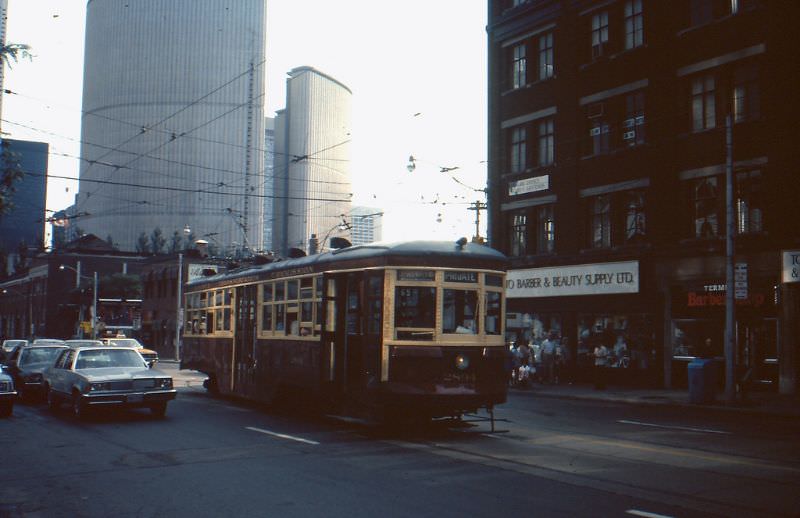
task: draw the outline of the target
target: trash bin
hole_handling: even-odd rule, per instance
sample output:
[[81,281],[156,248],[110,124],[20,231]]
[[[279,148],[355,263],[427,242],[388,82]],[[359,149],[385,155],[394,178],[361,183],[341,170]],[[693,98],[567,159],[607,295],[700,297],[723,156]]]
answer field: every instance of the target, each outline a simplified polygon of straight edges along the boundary
[[700,404],[713,402],[715,397],[715,390],[714,367],[713,360],[709,359],[695,359],[688,364],[688,380],[689,398],[690,402]]

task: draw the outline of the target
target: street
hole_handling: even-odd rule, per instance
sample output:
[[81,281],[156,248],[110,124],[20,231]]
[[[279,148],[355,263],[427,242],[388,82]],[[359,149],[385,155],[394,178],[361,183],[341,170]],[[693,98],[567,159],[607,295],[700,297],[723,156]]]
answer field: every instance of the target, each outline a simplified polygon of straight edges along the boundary
[[162,420],[143,410],[105,412],[80,423],[64,409],[54,413],[43,405],[17,404],[12,418],[0,422],[3,471],[0,475],[0,517],[41,516],[493,516],[514,514],[534,516],[795,516],[800,506],[800,474],[799,423],[779,418],[748,418],[671,408],[537,398],[535,392],[511,392],[508,403],[497,410],[497,433],[492,434],[484,421],[449,428],[440,423],[410,430],[389,430],[360,422],[324,416],[278,413],[239,401],[210,397],[200,386],[202,377],[175,371],[175,366],[162,366],[174,375],[179,394]]

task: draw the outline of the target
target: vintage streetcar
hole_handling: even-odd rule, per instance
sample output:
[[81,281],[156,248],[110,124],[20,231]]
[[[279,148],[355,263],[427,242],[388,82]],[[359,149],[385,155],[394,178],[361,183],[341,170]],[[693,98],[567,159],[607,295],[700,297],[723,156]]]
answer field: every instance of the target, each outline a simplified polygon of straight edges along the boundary
[[504,284],[507,259],[502,253],[462,238],[457,242],[416,241],[355,246],[311,256],[278,261],[191,280],[186,284],[184,329],[181,368],[199,370],[208,376],[207,386],[212,391],[267,403],[291,395],[322,402],[327,412],[378,419],[455,417],[485,409],[493,416],[493,407],[507,400],[507,349],[504,342]]

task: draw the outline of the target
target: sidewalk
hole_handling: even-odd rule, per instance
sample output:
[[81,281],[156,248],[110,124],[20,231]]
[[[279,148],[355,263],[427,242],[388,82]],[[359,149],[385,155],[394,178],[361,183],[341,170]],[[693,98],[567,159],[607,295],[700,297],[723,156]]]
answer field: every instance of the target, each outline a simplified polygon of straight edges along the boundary
[[748,401],[731,403],[726,402],[723,393],[717,393],[714,402],[699,404],[690,402],[688,389],[645,389],[621,387],[610,385],[604,390],[595,390],[592,384],[586,383],[544,385],[534,382],[529,388],[510,388],[510,393],[525,394],[535,397],[543,397],[645,405],[665,405],[681,407],[701,408],[755,415],[772,415],[800,419],[800,397],[780,395],[774,392],[753,392],[748,394]]

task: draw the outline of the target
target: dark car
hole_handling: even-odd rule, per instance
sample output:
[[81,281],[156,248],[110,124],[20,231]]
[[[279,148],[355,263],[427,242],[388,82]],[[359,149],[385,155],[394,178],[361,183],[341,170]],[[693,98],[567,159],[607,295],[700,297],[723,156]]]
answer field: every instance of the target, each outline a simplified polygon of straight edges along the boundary
[[14,359],[8,366],[8,372],[13,377],[18,394],[24,399],[30,401],[42,399],[44,395],[43,386],[43,371],[54,363],[58,353],[68,347],[57,345],[32,345],[20,348]]
[[167,403],[176,398],[176,391],[173,387],[173,381],[170,376],[156,369],[149,368],[145,360],[136,349],[118,346],[87,347],[69,348],[62,351],[52,366],[45,370],[44,375],[48,405],[54,410],[64,401],[70,402],[74,415],[80,418],[85,416],[89,409],[112,406],[149,408],[155,416],[162,417],[166,414]]
[[14,402],[17,396],[12,377],[6,373],[4,366],[0,366],[0,417],[8,417],[12,414]]

